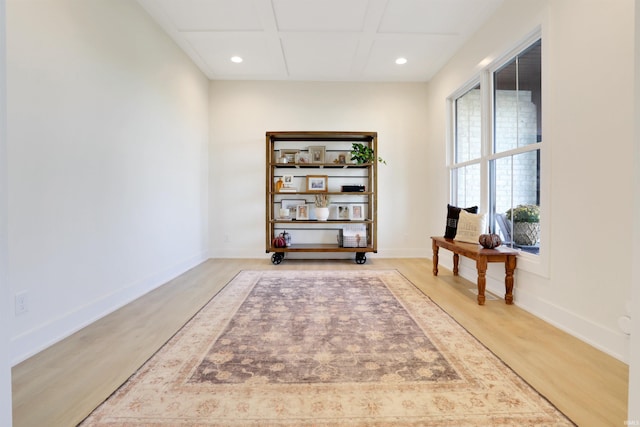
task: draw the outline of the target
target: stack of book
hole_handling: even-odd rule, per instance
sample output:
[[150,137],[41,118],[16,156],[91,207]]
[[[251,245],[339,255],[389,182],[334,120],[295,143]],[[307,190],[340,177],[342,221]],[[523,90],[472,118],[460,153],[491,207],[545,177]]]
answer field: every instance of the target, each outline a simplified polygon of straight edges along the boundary
[[297,192],[297,189],[293,187],[289,186],[284,186],[280,188],[279,192]]

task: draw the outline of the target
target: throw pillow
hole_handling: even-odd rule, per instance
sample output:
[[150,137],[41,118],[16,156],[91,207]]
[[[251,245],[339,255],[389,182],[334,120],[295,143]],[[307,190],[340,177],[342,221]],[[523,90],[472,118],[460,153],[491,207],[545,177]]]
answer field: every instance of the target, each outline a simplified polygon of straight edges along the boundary
[[486,227],[486,214],[472,214],[462,210],[459,217],[457,231],[455,239],[458,241],[478,244],[480,235],[485,233]]
[[478,206],[474,206],[465,208],[456,207],[449,204],[447,206],[447,219],[445,233],[444,237],[451,239],[455,238],[458,222],[460,211],[463,210],[475,214],[478,210]]

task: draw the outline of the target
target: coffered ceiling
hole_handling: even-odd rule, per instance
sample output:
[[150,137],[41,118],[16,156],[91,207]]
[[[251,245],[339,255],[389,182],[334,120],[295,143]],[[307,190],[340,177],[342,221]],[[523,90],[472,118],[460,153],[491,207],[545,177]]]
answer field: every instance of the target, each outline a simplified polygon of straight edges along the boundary
[[[209,78],[219,80],[369,81],[428,81],[492,14],[504,0],[137,0],[191,58]],[[397,65],[394,61],[401,56],[407,59],[406,65]],[[230,60],[234,56],[242,57],[242,62],[236,64]]]

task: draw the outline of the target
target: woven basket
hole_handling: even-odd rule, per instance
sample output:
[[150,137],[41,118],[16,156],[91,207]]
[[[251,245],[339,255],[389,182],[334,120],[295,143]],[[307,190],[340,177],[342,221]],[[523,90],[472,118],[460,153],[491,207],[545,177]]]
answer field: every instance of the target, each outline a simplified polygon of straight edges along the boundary
[[534,246],[538,244],[540,239],[540,223],[515,222],[513,225],[513,239],[516,244],[526,246]]

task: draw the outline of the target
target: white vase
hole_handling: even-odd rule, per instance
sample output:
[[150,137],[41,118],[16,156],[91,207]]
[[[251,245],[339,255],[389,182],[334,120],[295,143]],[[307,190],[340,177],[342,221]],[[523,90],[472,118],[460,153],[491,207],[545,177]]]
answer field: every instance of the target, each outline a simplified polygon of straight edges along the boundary
[[316,219],[319,221],[325,221],[328,219],[329,215],[329,208],[327,207],[316,207],[315,210]]

